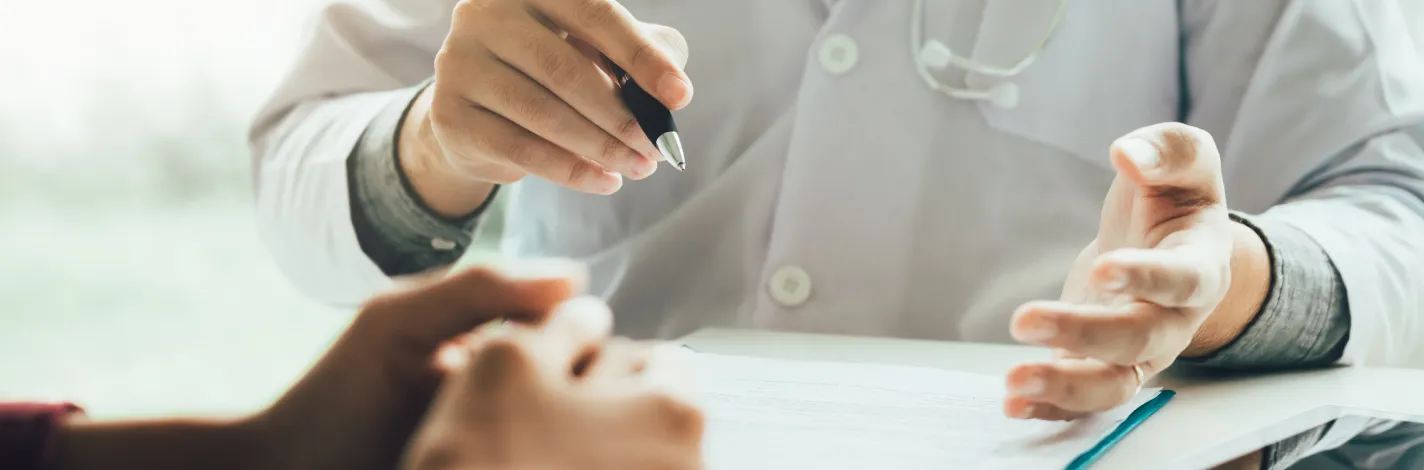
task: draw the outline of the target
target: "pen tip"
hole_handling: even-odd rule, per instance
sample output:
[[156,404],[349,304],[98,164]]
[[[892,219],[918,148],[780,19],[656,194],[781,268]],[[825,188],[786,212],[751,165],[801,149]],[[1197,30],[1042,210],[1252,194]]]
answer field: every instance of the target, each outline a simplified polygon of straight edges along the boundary
[[654,142],[667,161],[672,164],[680,170],[685,170],[685,158],[683,152],[683,148],[679,137],[676,132],[666,132]]

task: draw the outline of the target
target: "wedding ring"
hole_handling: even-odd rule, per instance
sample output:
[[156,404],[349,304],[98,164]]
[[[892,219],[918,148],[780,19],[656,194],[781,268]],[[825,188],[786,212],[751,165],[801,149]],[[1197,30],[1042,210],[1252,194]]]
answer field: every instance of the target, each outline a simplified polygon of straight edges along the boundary
[[1136,387],[1140,389],[1143,385],[1144,381],[1144,373],[1141,364],[1134,364],[1132,368],[1136,381]]

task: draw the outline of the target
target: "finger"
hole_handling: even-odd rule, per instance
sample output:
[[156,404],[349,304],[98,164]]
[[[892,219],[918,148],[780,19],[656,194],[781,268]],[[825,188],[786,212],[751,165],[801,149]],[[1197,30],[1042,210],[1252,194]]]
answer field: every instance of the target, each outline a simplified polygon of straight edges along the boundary
[[632,114],[622,102],[612,78],[601,67],[602,58],[596,50],[581,40],[572,37],[564,38],[540,24],[537,20],[526,16],[504,26],[502,35],[488,43],[490,51],[500,59],[534,80],[561,99],[600,128],[652,163],[657,163],[658,150],[648,140]]
[[1095,288],[1101,292],[1127,295],[1163,306],[1170,307],[1204,308],[1215,304],[1224,296],[1228,283],[1230,265],[1200,254],[1199,250],[1183,249],[1119,249],[1101,255],[1095,262],[1092,278]]
[[618,337],[611,340],[596,352],[580,375],[582,379],[592,382],[600,382],[614,380],[625,380],[641,374],[646,367],[651,350],[650,344],[636,342],[622,337]]
[[1182,211],[1214,206],[1225,202],[1225,192],[1221,172],[1220,155],[1211,135],[1202,129],[1171,121],[1138,129],[1115,141],[1111,148],[1112,161],[1118,171],[1144,189],[1144,196],[1170,209]]
[[631,407],[625,414],[628,423],[653,423],[656,427],[649,430],[661,439],[693,444],[701,442],[705,429],[706,417],[697,404],[684,394],[664,389],[633,389],[640,399],[633,402]]
[[634,179],[642,179],[656,170],[655,149],[643,134],[635,119],[619,101],[607,77],[566,42],[530,19],[528,24],[520,34],[533,37],[510,38],[496,41],[492,45],[503,61],[481,69],[481,79],[469,85],[472,100],[557,145]]
[[672,109],[681,109],[692,99],[692,87],[680,64],[686,61],[686,42],[679,33],[648,27],[639,22],[621,4],[613,0],[532,0],[538,10],[573,35],[591,44],[628,73],[635,82]]
[[648,388],[679,396],[691,398],[694,394],[695,387],[688,372],[692,369],[686,361],[687,354],[680,344],[665,342],[654,346],[650,352],[646,366],[641,375],[642,383]]
[[439,346],[434,357],[435,368],[443,373],[450,373],[463,367],[467,364],[470,348],[468,347],[469,339],[468,340],[469,333],[447,341]]
[[1034,419],[1052,421],[1065,421],[1075,419],[1084,415],[1084,413],[1071,412],[1047,403],[1036,402],[1026,398],[1010,396],[1005,399],[1003,410],[1006,417],[1024,419]]
[[517,392],[541,384],[546,387],[550,384],[567,383],[575,377],[575,370],[597,353],[611,330],[611,313],[602,301],[592,297],[577,297],[559,304],[544,323],[536,325],[525,324],[511,325],[497,332],[485,332],[486,339],[471,353],[472,358],[469,363],[470,376],[477,389],[491,392],[499,390]]
[[549,261],[533,264],[517,277],[511,277],[493,269],[476,267],[456,273],[441,281],[378,297],[366,305],[351,328],[354,333],[429,349],[426,354],[433,353],[439,345],[492,320],[506,318],[533,320],[543,317],[557,305],[579,292],[586,283],[586,267],[570,261]]
[[[475,105],[461,97],[450,99],[437,98],[432,104],[432,118],[441,124],[435,128],[436,138],[441,142],[451,167],[467,172],[476,172],[465,162],[500,161],[518,170],[517,174],[527,173],[579,191],[597,194],[613,194],[623,185],[621,176],[544,139],[491,111]],[[446,104],[453,99],[457,104]],[[507,184],[514,181],[500,181]]]
[[1091,359],[1061,360],[1051,362],[1023,364],[1012,368],[1006,378],[1006,385],[1010,395],[1040,404],[1046,404],[1069,412],[1082,413],[1106,411],[1126,402],[1136,393],[1140,385],[1131,366],[1117,365]]
[[556,378],[572,379],[581,367],[587,365],[590,358],[598,352],[611,333],[613,320],[611,311],[603,301],[594,297],[585,296],[570,299],[559,305],[544,324],[536,327],[521,328],[530,336],[530,344],[547,373]]
[[1117,364],[1135,364],[1152,357],[1175,353],[1188,344],[1194,329],[1192,320],[1176,310],[1137,301],[1126,305],[1087,305],[1053,301],[1029,302],[1020,307],[1011,320],[1011,334],[1020,341],[1069,350],[1075,353]]

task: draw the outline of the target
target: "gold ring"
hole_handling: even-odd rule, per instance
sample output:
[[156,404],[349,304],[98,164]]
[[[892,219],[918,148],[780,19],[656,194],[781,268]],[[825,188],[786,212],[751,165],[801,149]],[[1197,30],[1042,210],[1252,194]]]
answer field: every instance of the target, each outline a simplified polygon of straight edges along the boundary
[[1141,364],[1135,364],[1132,366],[1132,370],[1136,379],[1136,385],[1139,389],[1143,386],[1144,380],[1144,373]]

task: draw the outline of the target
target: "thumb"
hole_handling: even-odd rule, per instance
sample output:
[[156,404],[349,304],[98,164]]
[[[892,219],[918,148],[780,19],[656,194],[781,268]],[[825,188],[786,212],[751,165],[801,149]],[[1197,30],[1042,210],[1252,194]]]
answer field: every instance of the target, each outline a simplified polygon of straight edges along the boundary
[[675,63],[679,69],[685,69],[689,56],[689,48],[685,37],[676,29],[666,26],[655,24],[646,24],[645,27],[649,36],[653,39],[655,45]]
[[388,336],[433,352],[439,345],[493,320],[506,318],[524,321],[539,321],[562,302],[583,292],[587,282],[587,269],[581,264],[570,260],[552,259],[514,261],[468,268],[441,280],[427,283],[376,298],[367,304],[352,327],[368,334]]
[[[692,96],[692,89],[684,71],[689,57],[689,48],[685,37],[676,29],[662,25],[647,23],[642,24],[643,32],[656,52],[667,58],[677,68],[678,80],[685,81],[686,93],[678,98],[672,98],[678,102],[666,102],[664,104],[675,110],[686,106]],[[597,48],[588,42],[571,35],[566,39],[578,51],[612,77],[613,73],[603,55]],[[654,83],[643,87],[650,93],[656,92]],[[658,98],[667,101],[669,97]]]
[[1114,142],[1111,149],[1111,160],[1118,173],[1138,186],[1138,196],[1149,200],[1160,215],[1179,214],[1186,210],[1194,210],[1225,203],[1225,190],[1222,178],[1220,154],[1211,135],[1202,129],[1175,122],[1168,122],[1145,127],[1132,132]]

